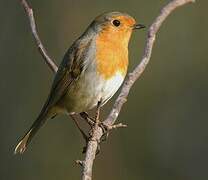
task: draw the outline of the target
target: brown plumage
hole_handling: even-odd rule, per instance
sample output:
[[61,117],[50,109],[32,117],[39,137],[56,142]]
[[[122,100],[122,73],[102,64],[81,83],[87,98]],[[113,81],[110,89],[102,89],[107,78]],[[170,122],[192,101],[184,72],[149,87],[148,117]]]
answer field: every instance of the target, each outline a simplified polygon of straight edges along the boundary
[[55,77],[47,100],[38,117],[31,127],[15,148],[15,153],[23,153],[30,142],[41,126],[49,119],[59,114],[71,114],[84,112],[96,106],[98,102],[102,99],[102,105],[104,105],[115,93],[121,85],[126,75],[128,64],[128,45],[133,29],[145,27],[141,25],[138,26],[133,18],[127,14],[118,12],[111,12],[109,13],[105,13],[97,17],[90,25],[80,38],[76,40],[66,53]]

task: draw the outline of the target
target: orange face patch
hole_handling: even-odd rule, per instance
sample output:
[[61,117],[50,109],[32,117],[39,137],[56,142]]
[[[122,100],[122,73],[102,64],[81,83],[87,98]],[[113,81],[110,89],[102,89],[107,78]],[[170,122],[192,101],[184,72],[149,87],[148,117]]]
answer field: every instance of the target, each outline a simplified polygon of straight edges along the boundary
[[[118,15],[116,16],[111,16],[111,18],[102,25],[102,28],[98,35],[96,39],[96,53],[97,67],[98,73],[104,77],[105,79],[109,79],[113,76],[118,72],[122,73],[123,77],[126,74],[128,65],[128,45],[130,37],[132,33],[133,27],[134,26],[136,22],[135,22],[134,18],[131,17],[126,15]],[[116,25],[113,23],[115,20],[120,24]]]
[[103,32],[97,37],[96,42],[96,55],[97,67],[98,73],[106,79],[109,79],[118,72],[122,73],[123,76],[125,76],[127,70],[128,64],[128,44],[127,39],[125,39],[122,35],[122,33],[114,33],[110,34]]

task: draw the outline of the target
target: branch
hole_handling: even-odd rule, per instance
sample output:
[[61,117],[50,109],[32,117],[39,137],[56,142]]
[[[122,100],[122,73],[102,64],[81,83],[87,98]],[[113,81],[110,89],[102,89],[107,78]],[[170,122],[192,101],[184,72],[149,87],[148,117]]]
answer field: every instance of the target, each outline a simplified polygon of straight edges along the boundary
[[[195,0],[171,0],[167,5],[163,7],[159,15],[153,22],[148,31],[148,34],[145,49],[140,64],[138,64],[131,74],[130,72],[126,79],[119,95],[115,102],[111,111],[107,118],[103,123],[108,126],[112,126],[115,122],[118,117],[119,114],[123,105],[127,100],[128,95],[130,90],[132,86],[141,75],[145,69],[150,60],[154,43],[155,42],[156,34],[164,21],[175,9],[186,4],[195,2]],[[98,127],[97,128],[92,135],[92,139],[96,139],[98,141],[89,141],[87,147],[85,160],[83,162],[82,180],[91,180],[92,178],[92,170],[93,164],[95,157],[98,144],[103,134],[102,128]]]
[[129,73],[127,78],[123,86],[120,94],[116,100],[111,112],[108,117],[105,121],[105,125],[106,124],[112,125],[116,120],[124,103],[126,102],[127,98],[127,97],[132,86],[135,82],[141,75],[145,69],[150,60],[152,52],[152,50],[156,36],[156,34],[164,21],[175,9],[186,4],[195,2],[195,0],[171,0],[167,5],[163,7],[159,15],[153,22],[148,31],[148,34],[145,48],[143,56],[140,64],[134,69],[132,73]]
[[46,63],[52,71],[52,72],[56,73],[58,69],[57,65],[54,62],[49,56],[46,51],[41,41],[37,32],[37,30],[32,8],[30,7],[26,0],[20,0],[20,2],[24,8],[25,11],[28,17],[30,24],[32,34],[35,40],[35,42],[37,46],[40,53],[44,59]]
[[[184,5],[196,1],[194,0],[172,0],[162,9],[158,17],[154,20],[153,24],[149,27],[148,34],[144,54],[140,63],[135,68],[132,73],[129,73],[126,79],[119,95],[115,102],[111,111],[107,118],[103,123],[111,129],[119,127],[126,127],[122,124],[114,125],[114,124],[120,112],[123,105],[127,100],[128,95],[131,88],[136,81],[141,75],[145,69],[150,60],[155,39],[157,33],[162,24],[169,15],[171,13],[177,8]],[[77,163],[81,165],[82,169],[82,180],[92,180],[92,169],[98,145],[103,134],[102,128],[98,126],[95,126],[92,137],[88,142],[86,152],[85,161],[77,161]],[[56,73],[58,68],[54,62],[49,56],[46,51],[38,35],[34,16],[32,8],[28,4],[26,0],[20,0],[21,4],[24,8],[29,20],[32,33],[39,51],[44,59],[46,63],[53,72]]]

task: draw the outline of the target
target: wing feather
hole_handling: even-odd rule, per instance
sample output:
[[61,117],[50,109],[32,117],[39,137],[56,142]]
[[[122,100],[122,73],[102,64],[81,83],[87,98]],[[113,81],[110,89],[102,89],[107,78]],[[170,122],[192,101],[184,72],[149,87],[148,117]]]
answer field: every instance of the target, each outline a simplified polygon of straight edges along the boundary
[[78,79],[82,72],[84,68],[85,62],[84,64],[85,58],[85,56],[90,45],[91,41],[85,42],[76,41],[76,42],[66,53],[54,79],[50,93],[47,101],[45,105],[45,109],[52,106],[58,102],[65,94],[69,89],[71,84]]

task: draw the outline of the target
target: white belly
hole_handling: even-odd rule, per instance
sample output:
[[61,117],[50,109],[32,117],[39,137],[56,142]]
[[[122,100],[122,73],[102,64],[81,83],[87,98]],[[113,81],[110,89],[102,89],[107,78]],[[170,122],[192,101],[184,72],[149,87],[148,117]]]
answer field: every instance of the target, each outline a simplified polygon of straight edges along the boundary
[[124,76],[119,72],[118,72],[111,78],[107,80],[104,79],[96,74],[87,72],[83,77],[80,77],[80,78],[73,87],[69,90],[65,99],[67,103],[66,108],[69,114],[70,113],[77,113],[89,110],[96,106],[99,100],[100,101],[101,99],[103,105],[114,95],[121,85],[124,79]]
[[124,79],[124,78],[121,73],[117,72],[119,73],[116,73],[116,75],[110,79],[107,80],[103,86],[101,85],[102,86],[101,89],[101,97],[103,101],[103,104],[105,104],[117,91],[121,85]]

